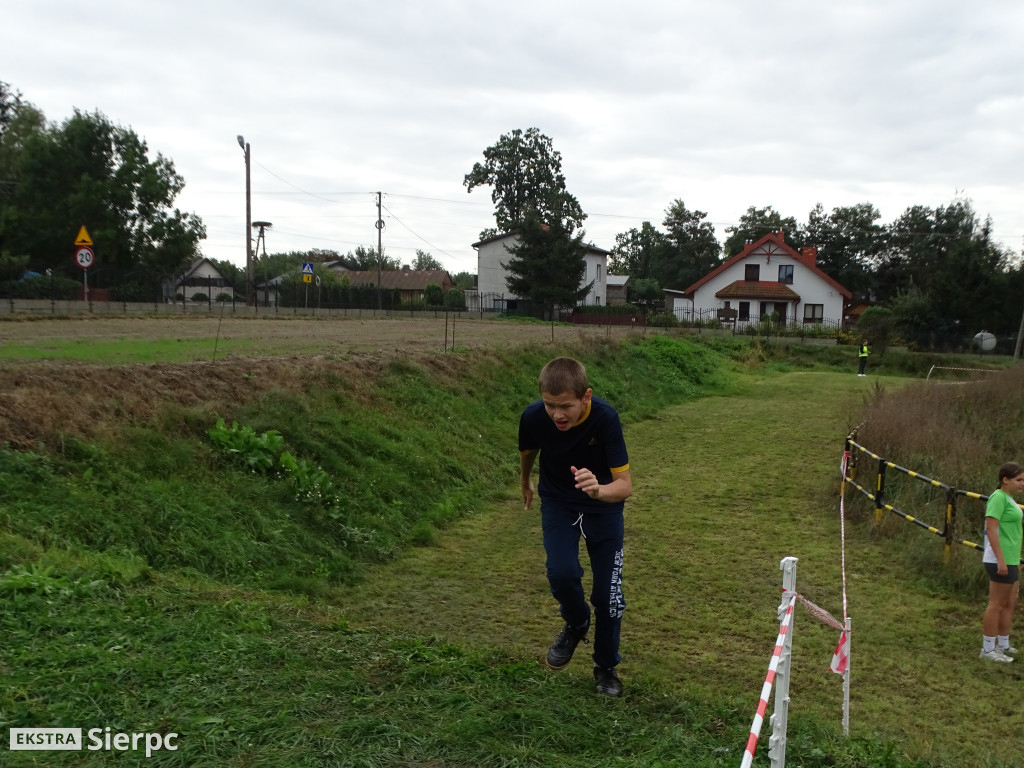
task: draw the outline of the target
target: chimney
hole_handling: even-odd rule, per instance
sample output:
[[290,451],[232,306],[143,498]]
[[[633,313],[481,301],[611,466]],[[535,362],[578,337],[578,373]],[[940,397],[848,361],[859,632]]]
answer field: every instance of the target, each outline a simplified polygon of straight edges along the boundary
[[812,266],[816,266],[817,251],[816,247],[805,246],[801,248],[801,256],[805,262]]

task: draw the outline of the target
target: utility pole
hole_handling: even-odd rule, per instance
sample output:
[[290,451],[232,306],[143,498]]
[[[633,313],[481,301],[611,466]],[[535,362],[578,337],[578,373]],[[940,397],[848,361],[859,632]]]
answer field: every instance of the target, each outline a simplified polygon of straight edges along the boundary
[[381,285],[382,253],[382,231],[385,225],[381,215],[382,205],[382,193],[378,190],[377,197],[378,219],[375,226],[378,230],[378,249],[377,272],[377,282],[378,310],[382,309]]
[[247,305],[255,305],[254,272],[251,232],[252,228],[251,215],[251,185],[250,162],[250,144],[245,141],[243,135],[237,135],[238,145],[244,150],[246,178],[246,227],[245,231],[246,253],[246,285],[245,292]]

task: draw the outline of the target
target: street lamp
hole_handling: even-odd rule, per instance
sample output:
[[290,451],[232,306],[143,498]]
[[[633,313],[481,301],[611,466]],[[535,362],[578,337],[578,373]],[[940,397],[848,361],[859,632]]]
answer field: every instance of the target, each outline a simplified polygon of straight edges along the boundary
[[237,135],[238,145],[243,149],[245,159],[246,181],[246,227],[245,231],[246,253],[246,305],[254,303],[255,294],[254,289],[254,269],[251,236],[252,225],[251,220],[251,192],[250,169],[250,146],[244,139],[243,135]]

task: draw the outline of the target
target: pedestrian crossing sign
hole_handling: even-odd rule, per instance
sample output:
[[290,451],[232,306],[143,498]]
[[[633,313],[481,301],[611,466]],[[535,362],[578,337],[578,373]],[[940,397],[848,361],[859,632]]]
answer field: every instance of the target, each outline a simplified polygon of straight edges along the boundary
[[312,275],[314,271],[312,263],[303,263],[302,270],[303,275]]

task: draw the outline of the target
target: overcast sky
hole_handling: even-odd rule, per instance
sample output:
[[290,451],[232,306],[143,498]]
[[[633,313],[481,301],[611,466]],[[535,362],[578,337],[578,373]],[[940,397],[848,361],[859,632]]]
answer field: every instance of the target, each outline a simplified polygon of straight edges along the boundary
[[245,0],[91,0],[3,0],[0,76],[57,123],[79,110],[100,112],[143,137],[151,152],[169,157],[187,184],[176,206],[201,217],[208,229],[203,255],[245,264],[245,166],[236,134],[251,142],[252,217],[273,222],[266,242],[268,252],[377,247],[376,192],[384,192],[384,251],[408,264],[418,248],[432,254],[451,272],[476,271],[475,243],[481,230],[495,225],[489,187],[467,193],[462,181],[486,148],[514,129],[539,128],[561,153],[567,186],[587,214],[587,241],[611,250],[617,234],[651,220],[660,230],[666,208],[676,199],[707,214],[721,242],[747,208],[770,206],[802,223],[818,201],[827,209],[870,201],[888,224],[912,204],[934,207],[969,198],[980,217],[992,216],[995,236],[1016,253],[1024,242],[1024,4],[1018,0],[848,0],[842,3],[819,0],[632,0],[521,0],[505,3],[476,0]]

